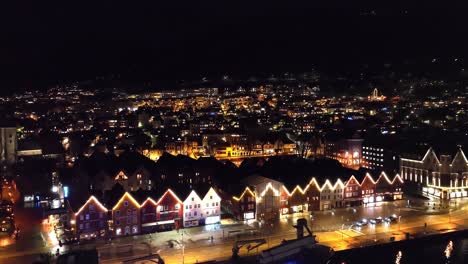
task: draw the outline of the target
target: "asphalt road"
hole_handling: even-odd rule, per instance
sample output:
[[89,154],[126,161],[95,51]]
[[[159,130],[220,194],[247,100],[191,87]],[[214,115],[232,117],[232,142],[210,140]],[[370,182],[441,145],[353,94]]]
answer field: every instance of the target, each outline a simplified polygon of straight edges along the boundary
[[[432,205],[428,206],[427,201],[419,200],[412,200],[409,207],[406,200],[366,207],[344,208],[326,212],[315,212],[312,222],[309,213],[290,215],[273,222],[252,225],[210,226],[185,229],[179,233],[173,231],[141,236],[124,238],[115,240],[110,243],[104,241],[78,246],[80,248],[90,248],[97,247],[101,255],[102,263],[118,263],[124,260],[157,252],[169,263],[193,263],[215,259],[220,260],[229,258],[232,254],[232,246],[237,239],[265,238],[267,243],[258,248],[258,252],[278,244],[284,239],[294,239],[296,235],[292,226],[298,218],[306,218],[320,243],[330,246],[335,250],[340,250],[369,244],[389,242],[391,236],[398,240],[405,239],[406,232],[416,235],[427,233],[438,233],[468,227],[468,210],[467,201],[461,201],[456,204],[451,204],[449,214],[449,208],[439,208]],[[44,226],[31,220],[34,216],[26,210],[18,222],[25,224],[31,222],[28,234],[23,234],[23,239],[12,245],[0,247],[0,263],[29,263],[21,261],[34,258],[41,252],[55,252],[56,247],[53,243],[53,239],[47,238],[47,231]],[[384,217],[393,214],[401,215],[400,222],[389,225],[365,226],[360,229],[351,228],[354,222],[363,218]],[[241,249],[240,256],[256,254],[257,250],[248,253],[246,249]],[[230,234],[229,231],[241,231],[239,238]],[[72,250],[68,247],[61,247],[62,251]],[[427,228],[423,227],[427,222]],[[19,247],[20,244],[27,245]]]

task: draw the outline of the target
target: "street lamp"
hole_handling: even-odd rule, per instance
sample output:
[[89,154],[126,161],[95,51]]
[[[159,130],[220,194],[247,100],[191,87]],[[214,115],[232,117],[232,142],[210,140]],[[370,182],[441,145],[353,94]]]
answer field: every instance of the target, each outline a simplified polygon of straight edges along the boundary
[[341,231],[342,236],[342,240],[344,240],[344,232],[343,234],[344,230],[344,224],[342,224]]
[[401,220],[401,215],[399,215],[398,218],[398,229],[400,232]]
[[182,264],[184,264],[184,250],[185,246],[184,248],[183,234],[184,236],[183,232],[183,230],[181,234],[182,238]]

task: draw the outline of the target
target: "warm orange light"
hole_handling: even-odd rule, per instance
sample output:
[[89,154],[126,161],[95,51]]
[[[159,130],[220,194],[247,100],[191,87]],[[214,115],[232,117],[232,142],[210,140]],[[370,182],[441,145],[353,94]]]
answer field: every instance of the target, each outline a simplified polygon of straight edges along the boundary
[[109,210],[101,204],[94,196],[91,196],[87,201],[75,214],[75,216],[79,214],[88,204],[89,203],[92,201],[94,201],[102,210],[107,212]]
[[135,206],[139,208],[141,207],[137,201],[127,192],[120,198],[120,199],[113,208],[112,210],[114,210],[119,207],[122,202],[124,202],[125,198],[127,197]]
[[369,173],[366,173],[366,174],[360,185],[362,186],[364,183],[366,179],[370,179],[373,184],[375,185],[376,183],[372,177]]
[[161,204],[160,203],[167,194],[170,193],[179,203],[183,204],[183,203],[174,192],[170,189],[168,189],[157,202],[157,204]]
[[143,203],[140,207],[144,207],[145,206],[147,202],[151,202],[152,204],[156,206],[157,204],[152,198],[148,197]]
[[244,191],[243,192],[240,197],[237,197],[233,196],[233,199],[237,201],[241,200],[246,193],[248,193],[253,196],[255,197],[255,194],[251,191],[249,187],[246,187]]

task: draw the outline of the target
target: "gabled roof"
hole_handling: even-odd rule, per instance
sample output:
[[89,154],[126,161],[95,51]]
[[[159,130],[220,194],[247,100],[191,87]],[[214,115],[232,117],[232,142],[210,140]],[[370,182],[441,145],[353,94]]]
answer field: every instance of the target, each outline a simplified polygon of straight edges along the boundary
[[209,188],[209,189],[207,193],[206,192],[202,199],[203,200],[205,200],[210,192],[213,193],[220,198],[220,197],[219,195],[213,187]]
[[170,195],[174,197],[179,203],[183,203],[180,199],[171,189],[167,189],[162,196],[158,199],[156,203],[159,204],[164,200],[167,195]]
[[379,177],[376,182],[378,184],[386,183],[391,184],[392,182],[388,177],[385,172],[382,171]]
[[374,184],[375,186],[376,182],[373,178],[369,173],[366,173],[364,177],[360,183],[360,185],[364,185],[362,184],[366,181],[370,181],[373,185]]
[[135,206],[139,208],[140,206],[140,205],[136,199],[134,198],[133,197],[130,193],[126,192],[114,206],[112,209],[113,210],[115,210],[120,204],[121,203],[126,199],[124,198],[128,198]]
[[350,185],[348,184],[354,181],[353,180],[359,185],[360,183],[354,175],[350,175],[352,176],[345,182],[345,186],[346,186]]
[[233,199],[238,201],[240,200],[246,195],[250,194],[251,196],[255,197],[255,193],[248,187],[245,187],[245,189],[240,196],[236,197],[238,196],[233,196]]
[[398,181],[401,183],[405,183],[404,182],[400,175],[398,174],[396,174],[392,181],[392,185],[393,184]]
[[74,214],[77,215],[90,203],[93,202],[97,204],[101,209],[107,212],[108,210],[107,208],[102,205],[96,197],[92,196],[85,202],[85,204]]
[[157,206],[157,202],[150,197],[148,197],[141,203],[141,207],[146,206],[147,203],[151,203],[153,206]]
[[454,164],[456,160],[461,159],[466,163],[468,164],[468,160],[465,155],[461,147],[459,147],[451,163],[452,165]]
[[191,191],[185,198],[183,202],[186,203],[184,202],[189,202],[189,200],[188,199],[193,196],[194,197],[195,197],[199,200],[201,201],[202,199],[195,190],[191,190]]

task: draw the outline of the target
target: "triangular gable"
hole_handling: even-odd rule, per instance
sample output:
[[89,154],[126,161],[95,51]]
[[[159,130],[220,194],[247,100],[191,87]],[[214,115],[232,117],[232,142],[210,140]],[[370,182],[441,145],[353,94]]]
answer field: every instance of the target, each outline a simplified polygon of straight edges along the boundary
[[328,189],[332,190],[333,188],[333,187],[330,181],[327,179],[321,188],[320,191],[323,191],[328,185]]
[[316,190],[320,192],[320,188],[321,189],[318,183],[315,178],[312,178],[308,185],[305,187],[303,191],[304,191],[304,193],[308,191],[310,187],[311,189],[313,185],[314,187],[315,185]]
[[453,165],[457,162],[455,161],[461,161],[459,162],[466,164],[464,165],[468,164],[468,161],[462,149],[460,148],[459,148],[455,156],[452,161],[451,165]]
[[217,193],[214,189],[214,188],[211,187],[204,197],[203,200],[204,201],[206,201],[210,195],[214,197],[212,198],[215,200],[221,200],[220,196]]
[[260,192],[260,197],[266,196],[265,195],[269,189],[270,190],[273,192],[274,196],[280,196],[280,191],[279,191],[273,187],[272,183],[270,181],[266,186],[264,190],[263,190],[261,194]]
[[295,194],[303,194],[305,193],[303,189],[298,185],[297,185],[290,194],[289,196],[293,196]]
[[433,147],[430,147],[421,161],[422,162],[424,162],[431,157],[432,157],[436,160],[439,165],[441,164],[437,156],[432,148]]
[[189,202],[191,202],[191,198],[194,197],[196,201],[200,201],[201,202],[202,200],[199,195],[194,191],[196,190],[192,190],[188,196],[184,201],[184,203]]
[[126,199],[124,198],[128,198],[136,207],[140,208],[140,204],[134,199],[130,193],[126,192],[115,205],[112,210],[114,210]]
[[249,187],[246,187],[242,194],[239,197],[233,196],[233,199],[237,201],[241,200],[244,196],[245,195],[250,195],[254,197],[255,199],[255,193],[251,191]]
[[360,185],[362,186],[365,183],[370,181],[374,186],[376,183],[372,177],[369,173],[366,173],[366,174]]
[[96,197],[92,196],[85,202],[85,203],[75,214],[75,216],[79,214],[89,203],[93,202],[99,206],[102,210],[107,212],[109,210],[104,206],[102,205]]
[[383,184],[385,183],[392,184],[392,183],[388,177],[385,173],[386,172],[381,172],[381,173],[377,181],[376,180],[376,184]]
[[141,205],[141,207],[143,207],[148,203],[149,203],[155,206],[157,205],[156,200],[155,202],[152,198],[148,197]]
[[398,174],[396,174],[391,184],[393,185],[394,183],[398,183],[403,184],[404,182],[400,175]]
[[161,197],[157,202],[158,206],[168,194],[169,195],[170,195],[178,201],[178,203],[183,203],[175,193],[170,189],[168,189]]
[[347,186],[351,184],[360,185],[359,181],[356,179],[354,175],[352,175],[348,181],[347,180],[345,186]]
[[344,188],[345,185],[344,184],[341,179],[337,179],[337,182],[336,180],[334,187],[333,185],[333,189],[336,189],[338,187]]
[[117,172],[114,178],[116,180],[127,180],[128,178],[128,177],[123,170],[121,170]]

